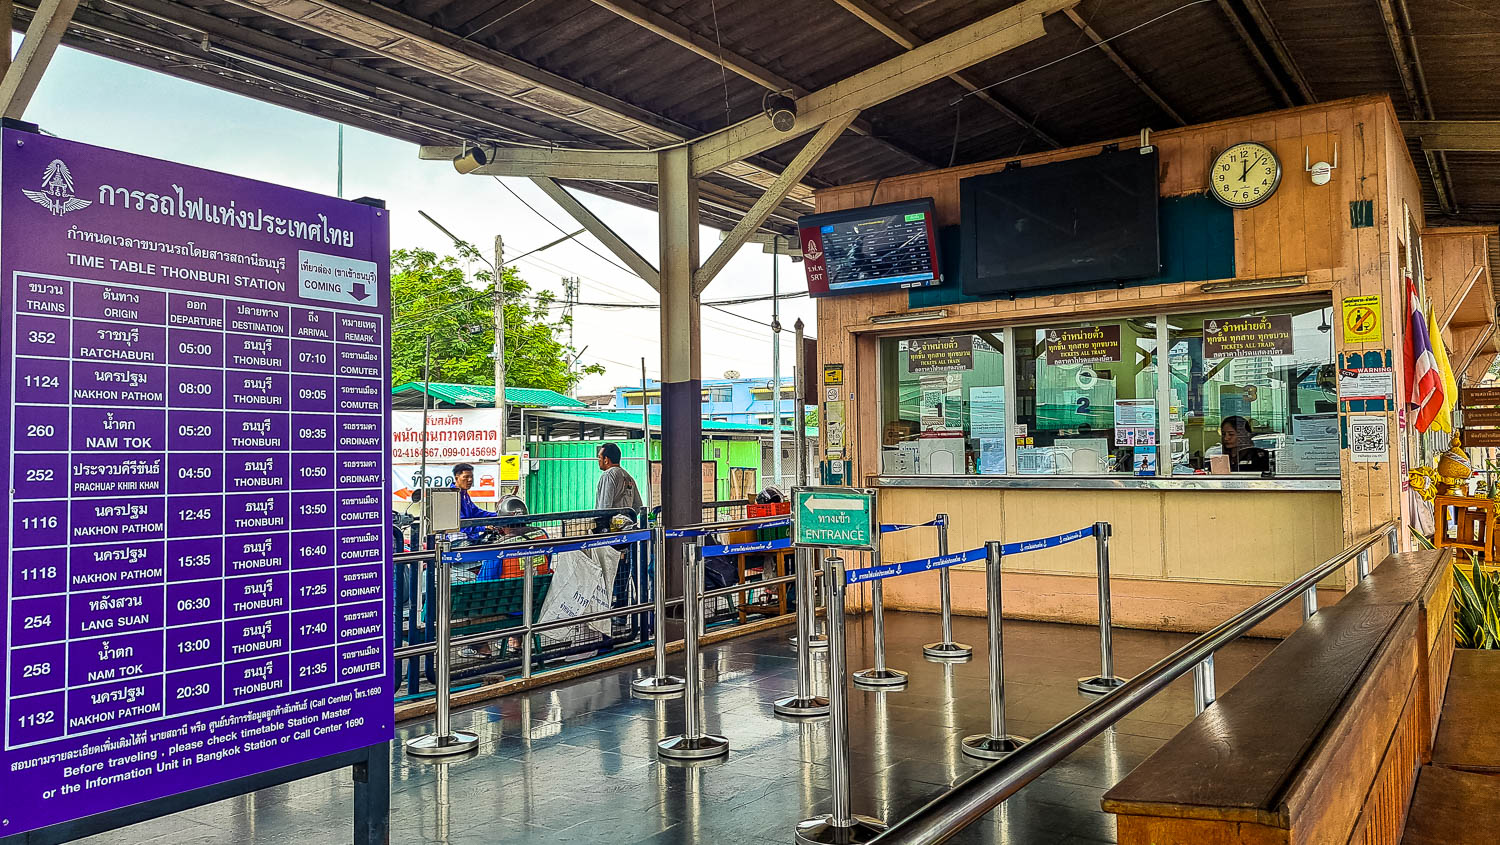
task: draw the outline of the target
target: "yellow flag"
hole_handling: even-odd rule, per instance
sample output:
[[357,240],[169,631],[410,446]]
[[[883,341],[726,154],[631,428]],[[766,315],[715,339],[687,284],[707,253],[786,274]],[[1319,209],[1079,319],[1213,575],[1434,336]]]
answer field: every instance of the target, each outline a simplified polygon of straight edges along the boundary
[[1443,403],[1430,429],[1446,432],[1452,432],[1453,428],[1452,424],[1453,412],[1457,404],[1458,389],[1446,349],[1446,345],[1438,328],[1435,317],[1435,309],[1428,308],[1428,330],[1438,370],[1441,376],[1443,391]]

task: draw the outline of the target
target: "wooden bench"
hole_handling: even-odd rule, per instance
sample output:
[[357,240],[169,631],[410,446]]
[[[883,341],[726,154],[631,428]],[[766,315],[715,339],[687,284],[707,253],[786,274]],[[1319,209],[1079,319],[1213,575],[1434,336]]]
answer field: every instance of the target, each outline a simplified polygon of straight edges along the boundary
[[[1489,775],[1500,775],[1500,651],[1461,649],[1454,652],[1447,690],[1431,760],[1434,766]],[[1493,788],[1500,799],[1500,781],[1493,781]],[[1500,842],[1500,829],[1496,829],[1494,841]]]
[[1495,716],[1500,687],[1500,651],[1462,650],[1455,651],[1430,764],[1422,768],[1414,791],[1402,845],[1491,845],[1500,840],[1500,738],[1500,721]]
[[1116,814],[1119,845],[1372,845],[1398,841],[1417,772],[1433,741],[1434,678],[1448,675],[1442,636],[1433,637],[1447,618],[1451,637],[1452,580],[1448,553],[1428,551],[1388,557],[1369,578],[1338,603],[1319,612],[1209,708],[1104,796],[1103,809]]

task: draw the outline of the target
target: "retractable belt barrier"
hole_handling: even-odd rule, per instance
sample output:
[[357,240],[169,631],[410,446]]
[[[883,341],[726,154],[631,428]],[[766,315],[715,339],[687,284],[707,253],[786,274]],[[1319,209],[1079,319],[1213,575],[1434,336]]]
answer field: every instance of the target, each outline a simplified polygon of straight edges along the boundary
[[880,531],[882,534],[902,531],[915,528],[947,526],[947,522],[946,515],[940,515],[924,523],[907,524],[893,523],[880,525]]
[[[846,571],[846,578],[849,585],[948,567],[963,563],[984,560],[986,556],[986,549],[982,547],[967,551],[897,563]],[[1007,555],[1056,547],[1095,535],[1095,525],[1051,537],[1001,545],[1001,553]]]
[[725,531],[742,530],[755,530],[791,526],[793,517],[786,516],[747,524],[716,525],[681,528],[670,528],[665,530],[666,539],[681,539],[701,537]]
[[492,545],[480,548],[445,552],[442,561],[449,564],[470,564],[484,561],[498,557],[507,558],[555,554],[572,551],[581,551],[608,546],[616,546],[643,541],[652,537],[649,529],[634,531],[559,545],[555,541],[539,544]]
[[722,545],[709,545],[703,547],[703,554],[704,558],[731,556],[735,555],[778,550],[791,548],[791,538],[781,538],[781,539]]

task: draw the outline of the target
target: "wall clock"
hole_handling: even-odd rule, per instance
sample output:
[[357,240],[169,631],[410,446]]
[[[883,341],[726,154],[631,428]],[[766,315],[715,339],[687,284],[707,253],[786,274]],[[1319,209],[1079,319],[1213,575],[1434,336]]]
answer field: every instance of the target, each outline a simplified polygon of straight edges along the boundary
[[1210,174],[1210,191],[1219,201],[1233,208],[1250,208],[1267,200],[1276,191],[1282,176],[1281,164],[1270,147],[1254,142],[1242,142],[1225,149],[1214,160]]

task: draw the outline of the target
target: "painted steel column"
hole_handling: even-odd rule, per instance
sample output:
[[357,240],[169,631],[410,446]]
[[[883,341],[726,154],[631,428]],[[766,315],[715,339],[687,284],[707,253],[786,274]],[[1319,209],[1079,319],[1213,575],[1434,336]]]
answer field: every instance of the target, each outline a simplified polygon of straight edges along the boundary
[[[697,181],[691,177],[691,148],[684,146],[659,152],[658,210],[660,247],[661,429],[662,471],[662,522],[667,528],[685,526],[702,522],[700,313],[699,298],[693,294],[694,275],[699,261],[699,213]],[[682,596],[681,568],[669,567],[669,595]],[[682,554],[680,541],[669,541],[666,560],[680,560]]]
[[0,82],[0,112],[6,117],[18,119],[22,117],[78,5],[78,0],[40,0],[15,58],[7,66]]

